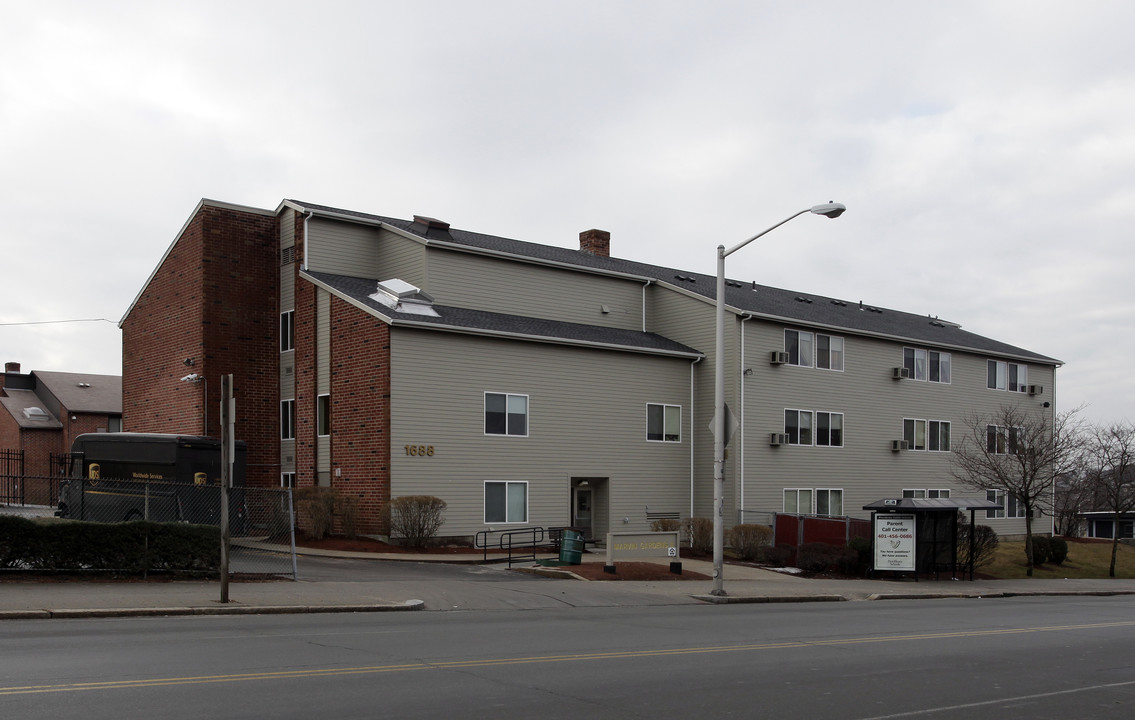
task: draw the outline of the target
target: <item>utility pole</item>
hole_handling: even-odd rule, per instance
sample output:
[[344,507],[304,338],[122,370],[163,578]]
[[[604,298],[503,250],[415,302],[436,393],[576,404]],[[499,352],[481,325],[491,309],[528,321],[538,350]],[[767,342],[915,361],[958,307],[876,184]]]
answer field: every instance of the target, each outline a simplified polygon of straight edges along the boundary
[[235,455],[234,428],[235,402],[232,385],[233,377],[231,373],[221,377],[221,404],[220,411],[221,437],[221,476],[220,501],[221,553],[220,571],[221,587],[220,603],[229,603],[229,551],[230,539],[229,516],[229,490],[232,485],[232,468]]

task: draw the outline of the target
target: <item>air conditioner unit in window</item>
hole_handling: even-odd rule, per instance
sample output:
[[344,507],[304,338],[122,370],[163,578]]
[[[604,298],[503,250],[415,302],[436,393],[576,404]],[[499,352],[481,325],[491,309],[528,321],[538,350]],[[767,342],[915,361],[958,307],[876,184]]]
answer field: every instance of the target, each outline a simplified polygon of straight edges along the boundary
[[910,377],[910,372],[907,368],[903,367],[893,367],[892,370],[892,376],[894,380],[907,379]]
[[770,446],[779,446],[789,443],[789,438],[787,434],[783,433],[777,433],[770,433],[769,442]]
[[789,355],[787,352],[779,351],[772,351],[770,354],[770,364],[776,365],[789,363]]
[[1043,394],[1043,386],[1037,385],[1028,385],[1027,391],[1030,396],[1041,395]]
[[905,440],[892,440],[891,447],[892,452],[896,452],[903,451],[908,449],[908,442]]

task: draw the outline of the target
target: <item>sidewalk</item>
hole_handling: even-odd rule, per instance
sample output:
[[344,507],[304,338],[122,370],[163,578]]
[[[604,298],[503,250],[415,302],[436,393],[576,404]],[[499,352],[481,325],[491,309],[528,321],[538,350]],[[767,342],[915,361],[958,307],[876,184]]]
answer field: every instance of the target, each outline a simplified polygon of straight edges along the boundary
[[[1039,579],[982,581],[928,580],[855,580],[809,579],[759,568],[725,565],[723,584],[726,596],[711,596],[712,582],[693,580],[650,582],[589,582],[571,578],[569,566],[554,574],[566,579],[555,581],[532,574],[512,573],[501,563],[482,565],[482,555],[376,555],[368,553],[318,552],[323,557],[362,558],[377,561],[439,562],[463,565],[464,571],[441,579],[410,581],[305,581],[299,581],[231,582],[228,604],[221,604],[219,581],[128,582],[0,582],[0,619],[111,617],[175,615],[260,614],[440,610],[475,610],[654,605],[852,601],[927,598],[982,598],[1040,595],[1102,595],[1135,594],[1135,580],[1061,580]],[[712,575],[712,562],[683,559],[683,570]],[[603,554],[585,553],[582,561],[604,563]],[[528,573],[550,574],[527,563]]]

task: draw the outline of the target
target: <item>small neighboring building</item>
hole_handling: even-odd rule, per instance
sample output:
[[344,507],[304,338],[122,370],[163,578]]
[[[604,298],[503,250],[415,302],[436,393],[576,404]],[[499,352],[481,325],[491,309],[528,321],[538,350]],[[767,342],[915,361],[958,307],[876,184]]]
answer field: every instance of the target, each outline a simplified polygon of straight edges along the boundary
[[52,474],[51,456],[69,452],[73,439],[80,434],[94,432],[114,432],[122,430],[122,377],[118,376],[63,372],[33,371],[23,375],[19,362],[6,362],[0,385],[0,450],[23,451],[23,474],[29,476],[47,476]]
[[[609,232],[582,231],[577,248],[544,245],[459,229],[429,216],[401,219],[292,200],[267,210],[202,199],[122,318],[125,430],[218,435],[219,377],[234,374],[237,438],[247,441],[249,485],[327,486],[360,498],[360,531],[387,534],[385,511],[393,497],[434,494],[448,502],[442,536],[468,537],[485,530],[575,526],[598,538],[610,531],[647,531],[652,520],[712,515],[715,304],[716,277],[612,256]],[[979,495],[955,483],[950,471],[951,450],[971,413],[992,417],[1003,404],[1053,417],[1056,359],[975,334],[934,316],[732,279],[726,283],[725,395],[737,425],[726,454],[725,522],[767,522],[771,512],[866,516],[861,507],[882,497],[951,498]],[[1016,499],[990,489],[984,521],[1002,535],[1023,532],[1025,520]],[[990,425],[992,440],[1008,432]]]

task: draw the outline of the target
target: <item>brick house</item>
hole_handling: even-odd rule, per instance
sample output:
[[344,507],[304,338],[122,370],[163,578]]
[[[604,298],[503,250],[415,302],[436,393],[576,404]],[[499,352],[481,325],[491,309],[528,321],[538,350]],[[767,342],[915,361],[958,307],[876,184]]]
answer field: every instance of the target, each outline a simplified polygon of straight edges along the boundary
[[68,453],[75,437],[83,433],[120,431],[122,427],[122,382],[120,376],[116,376],[63,372],[34,371],[22,375],[20,363],[7,362],[0,383],[0,449],[23,451],[24,475],[44,477],[51,474],[50,455]]
[[[271,211],[202,199],[123,318],[123,415],[125,430],[218,435],[219,376],[234,374],[237,437],[248,442],[248,482],[255,485],[329,486],[361,498],[363,532],[386,534],[383,510],[393,496],[427,494],[448,501],[443,536],[468,537],[482,530],[573,525],[600,537],[611,530],[645,530],[652,518],[710,516],[712,505],[712,435],[715,277],[610,256],[610,234],[595,229],[580,233],[578,249],[548,246],[461,230],[426,215],[405,220],[285,199]],[[739,425],[726,462],[726,514],[732,522],[779,511],[866,516],[859,508],[882,497],[947,497],[961,492],[949,474],[951,428],[973,412],[992,414],[1006,402],[1050,415],[1057,360],[972,333],[934,317],[731,280],[726,287],[726,397]],[[1005,512],[988,516],[1000,534],[1024,527],[1011,498],[1003,498]]]

